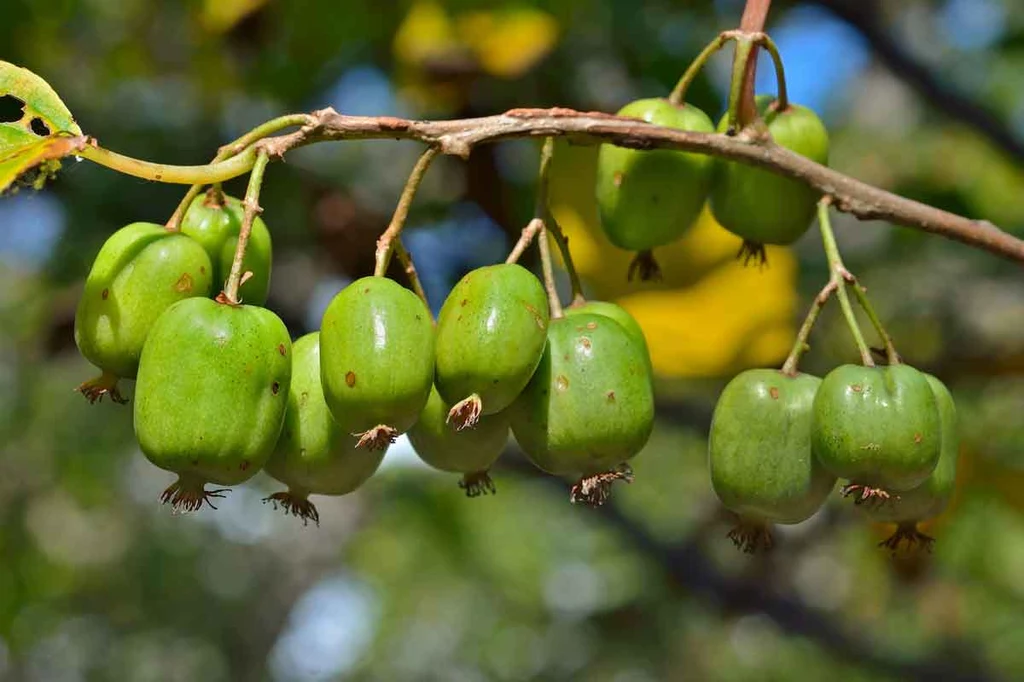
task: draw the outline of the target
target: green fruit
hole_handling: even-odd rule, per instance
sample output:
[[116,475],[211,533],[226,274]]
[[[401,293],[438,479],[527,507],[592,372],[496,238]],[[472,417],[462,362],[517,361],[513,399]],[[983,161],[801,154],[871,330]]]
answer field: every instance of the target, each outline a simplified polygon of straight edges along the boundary
[[812,424],[812,447],[818,460],[834,474],[851,482],[844,493],[858,488],[863,494],[862,499],[878,494],[907,491],[922,484],[935,469],[941,450],[941,423],[935,395],[924,374],[909,366],[866,367],[844,364],[826,375],[815,397]]
[[408,433],[409,439],[416,452],[423,461],[432,467],[442,471],[466,474],[460,484],[469,497],[496,491],[487,472],[500,455],[507,443],[509,435],[509,415],[505,412],[482,416],[473,429],[457,430],[449,421],[448,417],[451,407],[434,388],[416,423]]
[[[713,168],[712,156],[672,150],[636,150],[605,144],[600,147],[597,168],[596,197],[603,230],[613,244],[623,249],[645,251],[675,241],[694,223],[704,204],[710,188]],[[691,105],[674,105],[666,99],[652,98],[631,102],[617,112],[619,116],[638,118],[650,123],[682,130],[709,133],[714,132],[714,124],[703,111]]]
[[835,485],[836,477],[817,462],[811,451],[812,407],[821,379],[805,374],[790,376],[771,369],[747,370],[733,378],[722,392],[714,411],[709,438],[709,469],[714,490],[725,506],[740,516],[740,525],[729,535],[739,548],[752,553],[763,546],[767,550],[772,544],[769,522],[788,524],[798,523],[808,518],[819,509]]
[[942,382],[933,376],[924,374],[936,398],[941,424],[941,442],[939,459],[935,468],[923,483],[917,487],[903,492],[883,504],[862,506],[868,518],[875,522],[899,524],[893,535],[881,544],[895,552],[904,541],[911,547],[918,545],[928,548],[933,544],[933,539],[917,530],[917,523],[940,515],[946,508],[954,492],[959,448],[959,441],[956,408],[951,394]]
[[335,296],[325,312],[321,327],[321,376],[326,402],[334,418],[347,432],[361,434],[359,446],[382,449],[414,424],[430,393],[434,374],[434,333],[429,310],[413,292],[384,277],[364,277],[352,283]]
[[462,278],[450,292],[438,315],[436,357],[436,385],[443,399],[453,405],[450,417],[459,429],[473,426],[481,415],[495,414],[504,410],[513,402],[529,381],[543,353],[549,319],[549,310],[545,291],[539,280],[529,271],[516,264],[499,264],[476,269]]
[[138,373],[134,417],[135,431],[142,451],[154,465],[179,474],[179,480],[165,491],[162,499],[180,509],[195,510],[221,491],[204,491],[205,482],[234,486],[249,479],[263,467],[279,438],[287,401],[291,372],[291,343],[286,327],[274,313],[255,306],[222,304],[206,298],[193,298],[174,304],[159,318],[146,341]]
[[628,467],[621,467],[644,447],[653,429],[654,407],[651,378],[642,347],[621,325],[606,317],[593,314],[579,314],[572,317],[553,320],[548,328],[548,342],[541,361],[532,379],[511,408],[512,431],[525,454],[540,469],[557,475],[580,474],[584,477],[574,490],[573,498],[595,504],[602,504],[614,477],[629,477]]
[[649,369],[651,364],[646,338],[641,327],[632,315],[623,308],[615,303],[603,301],[587,301],[581,304],[575,304],[565,309],[565,317],[571,317],[581,314],[597,314],[611,319],[620,324],[623,328],[643,349]]
[[169,306],[185,298],[210,295],[212,267],[209,259],[200,245],[185,235],[168,231],[161,225],[140,222],[127,225],[109,237],[98,254],[89,273],[75,316],[75,341],[83,356],[103,371],[102,377],[81,384],[79,389],[92,403],[108,393],[115,402],[124,402],[117,389],[118,377],[135,378],[146,337],[157,319]]
[[314,332],[297,339],[292,348],[292,372],[283,427],[275,449],[264,468],[269,475],[288,486],[288,491],[274,494],[267,499],[281,505],[287,513],[319,523],[317,508],[308,499],[308,494],[343,495],[354,491],[373,475],[380,465],[386,450],[371,450],[356,447],[358,439],[339,426],[329,412],[321,384],[319,332]]
[[[803,183],[768,171],[734,161],[715,160],[715,175],[710,197],[710,207],[715,218],[723,227],[752,244],[790,244],[806,232],[814,216],[821,193]],[[773,110],[774,97],[758,96],[756,100],[759,113],[764,120],[775,143],[821,164],[827,164],[829,151],[828,133],[820,119],[808,108],[792,104],[783,112]],[[728,121],[726,115],[718,125],[718,132],[727,131]]]
[[[189,207],[181,223],[181,231],[198,241],[207,252],[215,268],[214,279],[215,287],[223,287],[230,273],[240,230],[244,217],[244,206],[240,200],[225,195],[218,190],[211,189],[204,195],[196,198]],[[253,272],[252,276],[239,287],[238,295],[240,300],[252,305],[263,306],[269,293],[272,258],[272,243],[269,231],[261,217],[255,216],[242,265],[242,273]]]

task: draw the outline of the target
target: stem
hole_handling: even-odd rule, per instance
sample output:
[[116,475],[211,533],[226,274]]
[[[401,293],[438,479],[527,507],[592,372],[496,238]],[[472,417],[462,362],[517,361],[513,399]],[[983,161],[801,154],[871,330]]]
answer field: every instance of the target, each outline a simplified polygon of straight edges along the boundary
[[798,333],[792,349],[781,370],[785,375],[796,376],[800,358],[809,348],[808,339],[811,331],[822,309],[837,289],[838,283],[833,277],[829,281],[815,298]]
[[131,176],[153,181],[176,184],[209,184],[225,181],[239,176],[251,170],[256,159],[256,149],[251,146],[241,153],[227,160],[203,165],[184,166],[157,164],[122,155],[103,148],[94,143],[87,145],[76,154],[81,157],[88,159],[98,164]]
[[[754,87],[757,63],[756,48],[742,55],[737,49],[736,60],[743,60],[741,95],[739,99],[737,112],[739,129],[743,128],[757,118],[754,94]],[[740,30],[747,33],[763,33],[768,14],[771,4],[771,0],[747,0],[740,24]],[[734,75],[736,70],[734,61]]]
[[545,288],[548,296],[550,317],[552,319],[557,319],[563,317],[563,310],[559,298],[555,281],[549,242],[547,236],[547,230],[542,228],[540,232],[538,244],[541,258],[541,262]]
[[892,365],[901,363],[900,357],[895,347],[891,337],[886,330],[883,325],[873,306],[867,296],[864,288],[856,280],[851,283],[852,288],[860,306],[864,311],[868,317],[877,333],[883,342],[888,363]]
[[710,42],[688,67],[668,97],[668,101],[675,106],[680,106],[684,104],[687,90],[710,57],[718,51],[730,40],[737,36],[734,32],[728,31],[719,34],[714,40]]
[[242,266],[253,222],[257,214],[262,211],[258,202],[265,169],[269,161],[269,154],[261,148],[258,152],[250,175],[247,189],[244,200],[244,214],[230,273],[223,294],[229,304],[235,305],[239,304],[238,291],[243,275]]
[[832,280],[836,280],[836,294],[845,319],[859,351],[864,365],[870,367],[875,365],[855,317],[846,289],[852,276],[844,266],[832,230],[828,211],[831,204],[831,197],[825,196],[818,203],[818,211],[819,225],[824,248],[829,263]]
[[[249,145],[285,128],[306,125],[314,121],[314,117],[308,114],[290,114],[270,120],[254,128],[232,142],[221,147],[212,162],[215,163],[223,161],[245,150]],[[165,225],[169,231],[178,231],[182,219],[194,200],[202,190],[203,183],[192,185]]]
[[389,265],[395,243],[403,228],[412,202],[426,172],[432,161],[439,152],[437,147],[429,147],[419,158],[409,176],[389,225],[377,242],[374,276],[384,276]]
[[728,107],[728,134],[733,136],[756,118],[756,109],[752,115],[745,112],[745,74],[747,70],[746,64],[757,61],[751,58],[755,46],[750,37],[746,35],[741,35],[736,40],[736,50],[733,66]]
[[[402,265],[412,289],[421,299],[430,312],[430,304],[425,291],[419,278],[417,270],[410,254],[399,236],[394,243],[394,254]],[[431,313],[431,319],[433,319],[432,312]]]
[[537,233],[544,228],[544,224],[541,219],[535,217],[523,228],[519,239],[510,253],[506,260],[506,264],[516,263],[533,240]]
[[761,34],[756,42],[767,50],[773,61],[776,74],[777,86],[777,95],[776,110],[781,112],[786,110],[789,106],[788,94],[783,63],[780,52],[772,39],[765,34]]
[[181,223],[186,212],[201,191],[204,185],[200,184],[194,184],[189,189],[167,222],[165,227],[169,231],[179,231]]
[[582,286],[568,247],[568,241],[550,210],[548,203],[550,169],[554,151],[554,138],[547,137],[542,147],[540,165],[538,176],[538,187],[535,205],[535,218],[539,218],[543,221],[545,230],[551,233],[560,251],[565,268],[570,278],[572,290],[573,302],[582,302],[584,298],[582,292]]
[[236,155],[252,144],[274,133],[290,127],[311,125],[315,122],[315,118],[309,114],[290,114],[278,117],[265,122],[254,128],[233,141],[221,147],[214,161],[221,161]]
[[572,304],[581,304],[585,302],[581,281],[571,256],[569,249],[568,241],[550,210],[548,209],[545,214],[544,225],[551,235],[559,249],[568,275],[570,279],[572,299]]

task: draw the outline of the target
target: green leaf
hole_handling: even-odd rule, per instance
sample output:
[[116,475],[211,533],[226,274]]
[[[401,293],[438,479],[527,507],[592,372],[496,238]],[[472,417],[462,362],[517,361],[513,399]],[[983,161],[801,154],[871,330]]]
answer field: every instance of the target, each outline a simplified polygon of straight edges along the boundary
[[[4,61],[0,61],[0,97],[13,96],[22,102],[22,117],[17,121],[0,123],[0,194],[12,187],[29,186],[38,189],[60,169],[60,158],[80,150],[87,142],[71,113],[47,82],[32,72]],[[43,126],[49,132],[45,136],[37,133]]]

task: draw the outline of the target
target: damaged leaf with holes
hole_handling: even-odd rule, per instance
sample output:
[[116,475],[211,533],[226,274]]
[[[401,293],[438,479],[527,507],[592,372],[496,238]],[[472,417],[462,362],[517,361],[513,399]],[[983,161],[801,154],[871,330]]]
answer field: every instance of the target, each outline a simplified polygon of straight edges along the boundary
[[154,465],[178,475],[178,480],[164,492],[162,499],[177,510],[194,511],[224,491],[204,489],[208,483],[226,486],[243,483],[262,469],[273,450],[281,432],[289,392],[292,367],[290,337],[284,323],[272,312],[260,307],[222,303],[206,298],[195,297],[176,303],[161,315],[146,341],[139,367],[135,399],[134,427],[141,450]]
[[55,91],[41,78],[30,71],[0,60],[0,193],[21,187],[41,188],[60,168],[60,159],[81,149],[87,142],[81,130]]

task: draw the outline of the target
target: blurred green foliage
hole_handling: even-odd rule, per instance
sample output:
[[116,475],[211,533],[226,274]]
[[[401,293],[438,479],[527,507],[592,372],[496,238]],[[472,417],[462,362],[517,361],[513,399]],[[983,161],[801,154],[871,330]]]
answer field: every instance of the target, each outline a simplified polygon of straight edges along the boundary
[[[710,490],[705,463],[707,418],[726,376],[660,382],[661,416],[652,442],[635,461],[637,481],[616,490],[612,507],[599,512],[570,506],[563,482],[540,477],[511,451],[497,471],[498,496],[467,501],[450,477],[427,471],[399,444],[378,475],[353,496],[319,500],[323,527],[304,527],[259,502],[276,485],[264,476],[232,492],[220,508],[174,518],[156,500],[171,477],[147,465],[133,443],[130,408],[88,404],[71,390],[94,371],[75,352],[70,325],[81,281],[104,238],[125,222],[167,218],[185,189],[140,181],[69,159],[59,179],[40,194],[21,192],[0,205],[0,680],[609,680],[1020,679],[1024,674],[1024,380],[1024,282],[1018,266],[921,233],[838,218],[836,228],[847,264],[865,283],[907,360],[945,379],[957,399],[964,438],[957,500],[929,530],[939,539],[933,556],[891,558],[873,546],[886,535],[837,498],[808,523],[782,530],[774,554],[753,558],[737,553],[724,537],[729,523]],[[566,106],[613,111],[631,98],[667,93],[691,57],[718,31],[735,25],[742,7],[734,0],[603,1],[392,3],[260,0],[54,0],[5,0],[0,7],[0,58],[28,67],[51,82],[85,130],[111,149],[166,163],[200,163],[226,141],[271,116],[332,105],[354,113],[444,117],[485,114],[516,106]],[[861,65],[818,98],[834,137],[832,165],[863,180],[1020,231],[1024,230],[1024,168],[981,135],[945,117],[942,101],[925,101],[865,54],[855,32],[843,28],[844,48],[862,53]],[[316,324],[318,301],[372,266],[372,248],[419,149],[408,143],[350,143],[306,149],[269,169],[262,200],[277,249],[270,304],[297,333]],[[885,26],[930,68],[1021,130],[1024,28],[1014,0],[977,0],[972,21],[955,22],[958,2],[883,2]],[[430,171],[412,216],[410,239],[453,226],[481,260],[501,256],[488,234],[514,235],[531,211],[537,150],[528,142],[478,150],[468,164],[445,158]],[[816,27],[834,37],[837,21],[815,6],[778,2],[769,27],[789,31],[787,68],[806,83],[829,78],[828,65],[814,60]],[[831,309],[822,318],[806,368],[819,374],[855,356],[846,332]],[[801,310],[826,277],[826,264],[813,232],[794,248]],[[714,116],[720,112],[728,63],[723,56],[694,87],[691,99]],[[427,257],[451,282],[465,265],[443,240]],[[695,324],[708,344],[733,311],[709,304]],[[617,288],[619,273],[607,268],[588,284],[597,291]],[[995,28],[975,25],[995,12]]]

